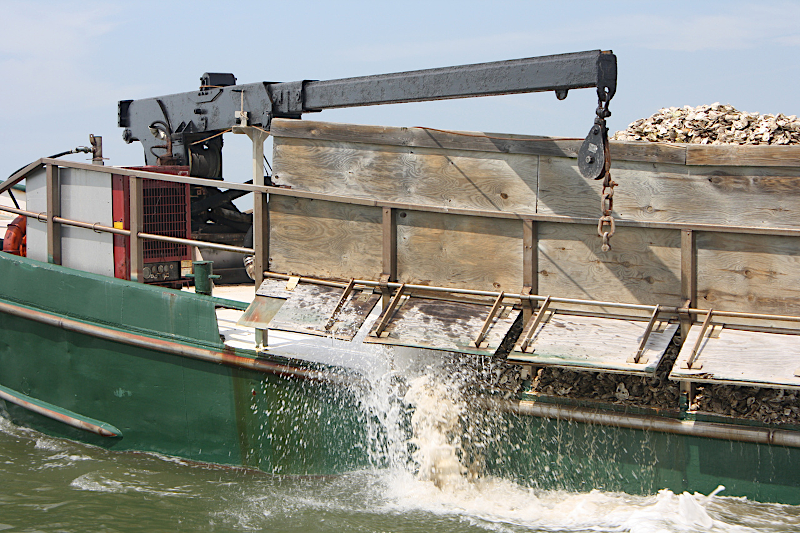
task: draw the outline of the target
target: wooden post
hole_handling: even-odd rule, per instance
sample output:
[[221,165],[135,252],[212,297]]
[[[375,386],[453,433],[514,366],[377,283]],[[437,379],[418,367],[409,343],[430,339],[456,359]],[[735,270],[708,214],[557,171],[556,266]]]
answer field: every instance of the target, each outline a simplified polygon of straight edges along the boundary
[[[538,222],[531,219],[523,219],[523,293],[532,294],[538,294]],[[534,303],[529,300],[527,304],[523,303],[523,318],[525,324],[529,321],[533,313]]]
[[[382,258],[383,278],[389,281],[397,281],[397,236],[396,209],[387,207],[383,207],[382,230]],[[390,298],[390,293],[384,293],[382,304],[384,308],[389,304]]]
[[[697,265],[696,234],[692,229],[681,230],[681,298],[687,307],[696,307],[697,303]],[[690,315],[686,314],[681,316],[681,341],[682,343],[685,339],[692,320]]]
[[144,214],[143,211],[143,182],[141,177],[129,176],[130,206],[130,262],[131,280],[144,283],[143,266],[143,240],[139,237],[139,233],[143,231]]
[[61,235],[61,225],[53,221],[54,217],[60,217],[61,213],[60,184],[58,167],[49,163],[46,167],[46,191],[47,221],[46,225],[47,231],[47,259],[49,263],[58,264],[62,264]]
[[[261,192],[254,192],[253,225],[253,241],[254,253],[253,262],[255,287],[257,291],[264,279],[264,271],[269,269],[269,242],[270,232],[269,197],[267,193]],[[237,126],[232,129],[233,133],[246,134],[252,142],[252,176],[254,185],[265,186],[264,171],[264,143],[269,136],[269,132],[252,126]],[[262,350],[268,346],[268,329],[256,329],[256,350]]]

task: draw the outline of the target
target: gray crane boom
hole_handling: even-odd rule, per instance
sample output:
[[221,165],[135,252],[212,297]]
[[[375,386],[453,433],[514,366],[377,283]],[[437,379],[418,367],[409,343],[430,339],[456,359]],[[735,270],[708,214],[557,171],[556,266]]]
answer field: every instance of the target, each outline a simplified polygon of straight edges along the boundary
[[[146,165],[189,165],[192,176],[221,177],[221,133],[237,125],[250,125],[269,130],[272,117],[300,118],[302,114],[326,109],[519,93],[554,91],[559,99],[565,98],[569,89],[596,87],[600,104],[597,123],[603,118],[603,139],[608,102],[616,91],[616,56],[610,52],[597,50],[583,52],[325,81],[265,82],[237,85],[233,74],[206,73],[202,78],[199,90],[154,98],[119,101],[119,126],[124,128],[123,137],[126,142],[140,141],[144,146]],[[603,141],[590,131],[594,155]],[[592,156],[592,172],[599,171],[596,159]],[[605,116],[599,117],[605,101]]]

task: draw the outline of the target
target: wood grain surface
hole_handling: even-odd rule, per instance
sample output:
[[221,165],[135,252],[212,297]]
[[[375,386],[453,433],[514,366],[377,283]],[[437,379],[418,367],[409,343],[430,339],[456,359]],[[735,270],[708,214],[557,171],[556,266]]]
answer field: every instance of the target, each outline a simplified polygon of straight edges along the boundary
[[793,237],[742,235],[719,233],[699,232],[697,236],[697,254],[698,276],[697,283],[698,307],[708,309],[792,315],[800,315],[800,239]]
[[271,195],[270,202],[271,230],[270,241],[270,270],[313,277],[345,279],[352,278],[378,280],[382,269],[382,208]]
[[635,374],[653,375],[678,326],[677,324],[669,324],[662,328],[654,328],[648,339],[641,363],[629,363],[628,359],[636,354],[647,326],[647,321],[640,321],[593,317],[585,317],[555,314],[536,331],[532,340],[533,353],[520,353],[518,345],[509,355],[509,360],[545,366],[553,366]]
[[699,324],[694,324],[691,328],[670,375],[670,379],[690,381],[800,389],[800,377],[793,375],[800,367],[800,336],[737,330],[725,328],[721,330],[718,338],[706,338],[703,342],[696,363],[703,364],[701,369],[684,369],[680,367],[687,362],[696,343],[701,328]]
[[523,224],[521,220],[498,219],[403,210],[398,211],[398,270],[399,282],[497,291],[518,292],[522,287],[522,244]]
[[274,144],[274,183],[297,190],[389,201],[454,208],[480,209],[505,212],[536,213],[538,157],[515,154],[497,154],[425,148],[388,146],[282,138],[276,138]]
[[[611,241],[612,249],[608,252],[601,252],[602,239],[598,236],[596,226],[573,224],[543,223],[539,222],[539,294],[551,296],[654,305],[658,304],[674,306],[681,304],[680,232],[675,230],[628,228],[618,227]],[[564,308],[581,308],[573,306],[568,307],[558,304]],[[595,306],[592,311],[601,311]]]

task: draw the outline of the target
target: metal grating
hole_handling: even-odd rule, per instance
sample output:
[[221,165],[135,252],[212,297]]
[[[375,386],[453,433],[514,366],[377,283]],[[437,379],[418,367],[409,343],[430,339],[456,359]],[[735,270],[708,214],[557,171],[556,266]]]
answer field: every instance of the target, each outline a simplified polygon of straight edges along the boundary
[[[190,239],[191,235],[190,225],[189,184],[174,183],[156,180],[143,179],[143,203],[144,215],[143,232],[148,233]],[[144,261],[176,261],[189,258],[189,247],[186,245],[166,242],[145,240],[143,247]]]

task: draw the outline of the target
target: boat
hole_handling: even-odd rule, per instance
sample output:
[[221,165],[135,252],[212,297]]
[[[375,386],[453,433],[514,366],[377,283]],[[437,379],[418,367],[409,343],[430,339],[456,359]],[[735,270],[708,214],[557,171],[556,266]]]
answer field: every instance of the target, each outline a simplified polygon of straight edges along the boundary
[[[0,253],[0,394],[10,421],[53,435],[121,451],[148,451],[203,462],[250,467],[279,475],[320,476],[385,465],[387,447],[414,448],[413,440],[395,443],[364,396],[408,389],[395,368],[415,359],[438,360],[454,374],[476,378],[460,401],[471,417],[451,419],[445,435],[492,433],[480,443],[464,438],[449,451],[459,477],[502,476],[539,489],[624,491],[644,495],[664,489],[710,493],[724,484],[726,495],[791,504],[800,504],[800,428],[794,424],[800,357],[796,255],[800,224],[795,186],[800,148],[791,146],[704,146],[633,142],[608,142],[613,181],[586,178],[585,140],[418,128],[379,127],[271,117],[273,173],[266,182],[261,169],[265,129],[245,119],[231,129],[253,139],[254,183],[223,185],[233,191],[254,192],[254,248],[144,231],[147,186],[221,187],[220,180],[154,166],[133,168],[41,158],[12,175],[0,192],[25,178],[27,208],[0,206],[1,211],[27,217],[27,257]],[[207,261],[162,261],[194,276],[195,291],[145,282],[145,241],[253,255],[255,283],[231,291],[216,287]],[[749,407],[776,403],[782,410],[767,421],[702,407],[699,390],[712,401],[714,391],[735,391]],[[446,463],[416,461],[420,475],[436,480]],[[614,385],[612,395],[598,393],[576,394],[579,383]],[[114,190],[128,190],[127,216],[115,217]],[[376,365],[397,383],[383,390],[373,378]],[[213,75],[204,85],[209,92],[224,90]],[[413,438],[413,407],[402,431]],[[410,396],[399,394],[394,404],[407,406]],[[435,384],[429,380],[420,390],[432,394]]]

